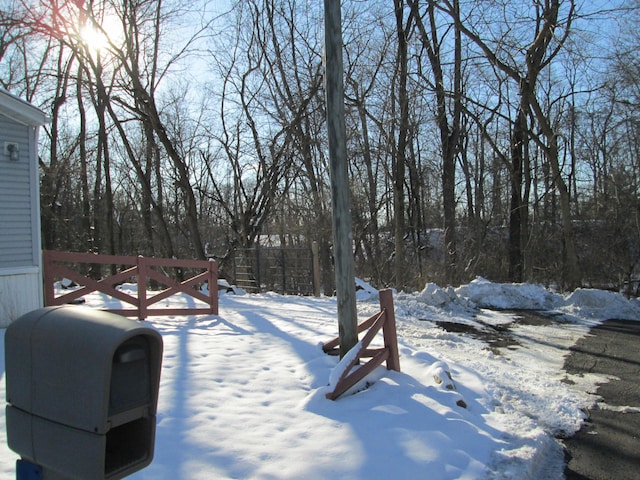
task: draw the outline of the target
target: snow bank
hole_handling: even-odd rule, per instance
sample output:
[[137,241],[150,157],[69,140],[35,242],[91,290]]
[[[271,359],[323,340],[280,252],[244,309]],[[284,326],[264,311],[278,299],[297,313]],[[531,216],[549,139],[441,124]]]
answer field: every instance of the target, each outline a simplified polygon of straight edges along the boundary
[[368,283],[363,280],[359,278],[355,278],[356,288],[356,297],[357,301],[378,300],[379,291]]
[[499,284],[491,282],[479,276],[471,282],[456,289],[457,295],[470,301],[482,308],[536,310],[549,310],[562,303],[562,297],[551,292],[541,285],[529,284]]
[[621,294],[614,292],[599,290],[581,288],[566,296],[565,303],[570,310],[575,314],[591,319],[604,321],[612,319],[623,320],[633,320],[640,321],[640,305],[637,300],[630,300]]
[[417,300],[431,306],[438,307],[445,307],[451,304],[460,304],[461,300],[457,295],[455,291],[452,287],[443,288],[433,283],[427,283],[422,291],[416,295]]

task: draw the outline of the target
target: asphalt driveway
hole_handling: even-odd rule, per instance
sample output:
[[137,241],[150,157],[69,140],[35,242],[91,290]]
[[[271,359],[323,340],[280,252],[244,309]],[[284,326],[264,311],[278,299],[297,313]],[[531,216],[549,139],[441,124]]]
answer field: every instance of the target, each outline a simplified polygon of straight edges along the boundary
[[589,417],[579,432],[572,438],[565,440],[567,463],[565,473],[567,480],[587,479],[592,480],[640,480],[640,322],[611,320],[594,328],[574,346],[565,361],[565,370],[570,373],[591,372],[616,378],[598,387],[597,394],[604,399],[588,412]]

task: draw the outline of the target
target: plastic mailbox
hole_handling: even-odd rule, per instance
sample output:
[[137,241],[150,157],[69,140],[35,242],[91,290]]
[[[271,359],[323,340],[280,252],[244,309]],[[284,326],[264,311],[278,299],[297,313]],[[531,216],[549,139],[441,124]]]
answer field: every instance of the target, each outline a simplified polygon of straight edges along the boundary
[[46,480],[48,471],[51,478],[89,479],[119,479],[143,468],[151,463],[154,449],[157,401],[163,348],[161,335],[148,325],[113,314],[76,306],[61,306],[39,309],[22,316],[8,327],[5,334],[6,392],[6,425],[8,445],[26,461],[41,467]]

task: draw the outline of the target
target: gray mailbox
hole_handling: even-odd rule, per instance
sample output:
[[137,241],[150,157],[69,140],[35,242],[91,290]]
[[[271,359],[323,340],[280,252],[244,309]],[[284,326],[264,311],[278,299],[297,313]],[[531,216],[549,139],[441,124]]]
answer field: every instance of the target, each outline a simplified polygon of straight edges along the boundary
[[94,479],[119,479],[151,464],[154,448],[157,402],[162,356],[162,339],[160,334],[150,326],[109,313],[76,306],[61,306],[39,309],[22,316],[8,327],[5,334],[6,392],[6,423],[8,446],[26,461],[42,467],[43,472],[51,471],[51,478]]

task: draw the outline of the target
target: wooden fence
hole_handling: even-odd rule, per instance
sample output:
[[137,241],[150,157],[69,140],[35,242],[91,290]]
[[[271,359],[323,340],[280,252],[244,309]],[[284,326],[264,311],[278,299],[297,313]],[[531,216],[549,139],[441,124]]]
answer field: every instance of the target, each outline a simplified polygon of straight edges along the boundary
[[313,242],[311,248],[271,247],[256,247],[248,249],[235,248],[233,259],[233,278],[236,285],[250,293],[258,293],[264,291],[272,291],[286,295],[320,295],[318,249],[317,243]]
[[[392,292],[390,289],[380,290],[379,296],[380,306],[380,312],[374,315],[357,326],[358,333],[368,330],[360,342],[354,348],[358,349],[352,359],[343,371],[341,376],[332,391],[326,394],[326,398],[335,400],[385,361],[388,370],[400,371],[399,353],[398,349],[395,317]],[[323,352],[332,355],[339,355],[339,336],[323,344]],[[380,330],[383,330],[384,347],[375,349],[367,348]],[[366,363],[354,369],[359,364],[362,357],[371,357]]]
[[[105,310],[125,316],[144,319],[149,316],[218,314],[217,264],[212,260],[165,259],[130,256],[100,255],[88,253],[75,253],[44,250],[43,258],[45,305],[51,306],[74,302],[84,295],[97,291],[103,293],[134,307]],[[149,308],[153,305],[177,293],[184,293],[193,299],[204,303],[207,307],[171,308]],[[80,264],[116,266],[122,270],[115,274],[98,280],[77,271]],[[54,281],[64,278],[71,280],[80,287],[55,297]],[[179,281],[169,277],[162,269],[173,268],[200,272],[184,280]],[[127,281],[137,283],[137,298],[115,287]],[[148,288],[151,282],[167,287],[149,296]],[[196,287],[208,283],[208,293],[204,293]]]

